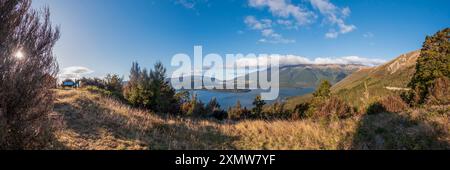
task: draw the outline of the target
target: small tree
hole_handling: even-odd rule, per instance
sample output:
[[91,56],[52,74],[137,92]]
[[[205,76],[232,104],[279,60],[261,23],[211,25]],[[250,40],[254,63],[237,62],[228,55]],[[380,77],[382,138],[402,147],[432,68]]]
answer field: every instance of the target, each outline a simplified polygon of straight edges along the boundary
[[155,64],[155,65],[153,70],[148,71],[145,68],[141,70],[138,63],[133,63],[130,72],[130,79],[128,83],[124,89],[124,96],[132,105],[146,108],[154,111],[160,113],[179,113],[179,107],[178,102],[175,96],[175,91],[166,79],[166,70],[160,62]]
[[253,107],[252,111],[252,115],[255,117],[260,118],[264,117],[263,112],[263,108],[265,104],[266,104],[264,100],[262,100],[260,95],[257,95],[253,102],[254,109]]
[[141,74],[141,70],[139,65],[137,62],[133,62],[131,67],[130,72],[129,80],[124,89],[124,96],[127,101],[134,106],[140,106],[141,104],[140,95],[141,91],[140,90],[139,85],[142,81]]
[[204,103],[199,100],[198,99],[197,94],[193,93],[192,96],[191,100],[185,106],[186,111],[186,115],[191,116],[200,117],[204,117],[206,114],[206,110],[204,106]]
[[119,77],[119,75],[115,74],[108,74],[105,78],[106,90],[109,90],[115,92],[122,92],[123,84],[123,78]]
[[318,88],[313,94],[314,97],[317,98],[329,98],[331,95],[331,90],[330,90],[332,85],[331,84],[328,80],[322,80]]
[[172,107],[173,109],[173,104],[176,104],[175,93],[175,91],[166,78],[166,69],[162,64],[161,62],[157,62],[154,66],[154,70],[150,70],[150,85],[152,94],[150,107],[151,108],[156,112],[165,113],[173,112]]
[[41,148],[48,143],[47,128],[48,113],[52,111],[54,98],[51,89],[55,84],[55,78],[58,72],[58,68],[57,63],[53,54],[53,48],[60,36],[58,28],[53,28],[50,21],[50,12],[47,7],[41,12],[31,9],[31,0],[0,0],[0,149],[26,149]]

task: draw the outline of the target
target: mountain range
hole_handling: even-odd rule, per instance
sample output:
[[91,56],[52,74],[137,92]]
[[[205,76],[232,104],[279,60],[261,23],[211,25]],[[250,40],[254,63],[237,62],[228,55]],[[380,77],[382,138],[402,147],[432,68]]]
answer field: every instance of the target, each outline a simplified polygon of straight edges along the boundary
[[[367,66],[354,64],[302,64],[300,65],[294,65],[284,66],[280,68],[279,75],[280,88],[314,88],[319,84],[321,80],[327,80],[334,84],[342,80],[354,72],[362,69],[367,68]],[[215,80],[210,77],[204,76],[194,76],[192,77],[180,77],[177,79],[187,80],[190,78],[199,85],[204,80],[210,79]],[[228,81],[233,81],[237,84],[237,79],[243,79],[247,77],[257,76],[258,72],[253,72],[243,76]],[[207,83],[206,84],[206,80],[204,86],[211,86],[215,83]],[[259,73],[269,72],[271,70],[264,70]]]

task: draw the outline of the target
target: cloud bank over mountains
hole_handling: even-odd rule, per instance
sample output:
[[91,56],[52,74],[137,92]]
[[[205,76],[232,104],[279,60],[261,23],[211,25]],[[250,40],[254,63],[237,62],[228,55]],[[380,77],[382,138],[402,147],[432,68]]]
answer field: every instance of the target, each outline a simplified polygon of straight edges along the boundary
[[322,57],[311,59],[305,57],[293,55],[272,55],[268,56],[255,58],[242,58],[237,60],[236,63],[237,67],[241,68],[246,66],[250,67],[254,67],[266,65],[271,62],[278,61],[279,65],[282,66],[298,65],[305,64],[317,65],[320,64],[355,64],[369,66],[375,66],[380,65],[385,63],[387,61],[380,59],[375,59],[367,58],[356,56],[332,57]]

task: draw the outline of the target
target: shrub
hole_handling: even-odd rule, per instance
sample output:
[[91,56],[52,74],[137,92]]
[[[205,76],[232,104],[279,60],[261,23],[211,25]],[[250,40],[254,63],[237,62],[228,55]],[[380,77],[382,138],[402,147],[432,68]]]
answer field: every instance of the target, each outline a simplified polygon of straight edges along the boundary
[[287,119],[292,117],[292,113],[289,110],[285,109],[285,103],[277,101],[267,110],[265,115],[266,119]]
[[60,35],[58,28],[54,29],[51,24],[50,19],[50,13],[48,7],[41,13],[31,9],[31,0],[1,0],[0,5],[0,114],[0,149],[28,149],[41,148],[49,142],[48,114],[53,110],[53,94],[51,90],[56,84],[55,79],[58,71],[58,67],[53,52],[53,48]]
[[310,110],[310,103],[305,102],[305,103],[298,104],[295,108],[293,113],[292,114],[291,118],[295,120],[307,118],[308,117],[307,114],[308,110]]
[[231,108],[228,109],[228,118],[233,120],[237,120],[241,119],[248,118],[251,113],[247,108],[242,108],[240,101],[238,100],[235,106]]
[[439,79],[438,77],[428,89],[429,93],[427,97],[426,102],[427,104],[440,105],[445,105],[450,104],[450,79],[446,77],[440,77]]
[[367,112],[369,114],[376,114],[385,112],[394,113],[399,113],[404,111],[408,109],[409,108],[407,104],[405,103],[401,97],[395,95],[391,95],[391,96],[386,97],[379,101],[372,104],[368,107]]
[[355,113],[355,109],[353,108],[348,104],[342,100],[336,97],[331,97],[324,102],[319,104],[315,111],[313,115],[314,117],[325,118],[329,118],[333,116],[335,116],[342,119],[350,117],[354,115]]
[[119,75],[115,74],[108,74],[105,78],[104,80],[105,84],[105,89],[114,93],[118,94],[122,94],[123,88],[123,78],[119,77]]
[[104,79],[96,78],[86,78],[84,77],[78,81],[81,82],[81,86],[85,88],[87,90],[91,92],[97,93],[110,97],[114,97],[118,99],[123,100],[124,99],[123,94],[123,85],[122,87],[123,79],[121,78],[115,74],[108,74]]
[[99,88],[106,89],[107,86],[106,85],[105,81],[99,78],[88,78],[84,77],[77,81],[81,82],[80,83],[81,88],[82,87],[95,86]]
[[184,103],[182,103],[181,110],[182,114],[188,116],[203,117],[207,117],[207,111],[203,102],[199,101],[196,94],[192,94],[192,98],[188,101]]
[[105,89],[100,88],[96,86],[88,86],[86,87],[85,88],[85,89],[93,93],[97,93],[105,96],[112,97],[114,96],[113,92],[110,91]]

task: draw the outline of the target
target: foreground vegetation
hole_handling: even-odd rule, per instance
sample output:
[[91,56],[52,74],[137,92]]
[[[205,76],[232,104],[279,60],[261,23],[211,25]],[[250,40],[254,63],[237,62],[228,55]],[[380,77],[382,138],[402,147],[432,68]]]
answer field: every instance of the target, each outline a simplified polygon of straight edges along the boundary
[[52,123],[55,127],[51,145],[46,149],[114,149],[118,150],[149,149],[284,149],[450,149],[450,107],[441,107],[409,110],[401,113],[385,113],[373,115],[359,115],[344,120],[334,119],[329,120],[321,119],[306,119],[294,121],[284,120],[263,121],[265,120],[222,121],[169,116],[162,116],[140,109],[135,109],[113,98],[81,89],[77,90],[56,90],[57,99],[52,117]]

